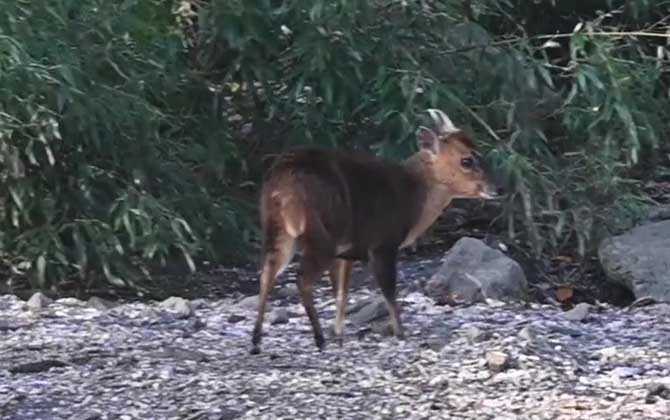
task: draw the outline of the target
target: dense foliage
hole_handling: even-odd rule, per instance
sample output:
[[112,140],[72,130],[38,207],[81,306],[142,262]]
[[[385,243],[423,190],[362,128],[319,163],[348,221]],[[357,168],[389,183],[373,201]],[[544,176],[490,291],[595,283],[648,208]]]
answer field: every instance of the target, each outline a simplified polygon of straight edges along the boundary
[[0,257],[3,269],[13,280],[30,279],[38,287],[89,286],[101,278],[116,286],[138,287],[151,264],[181,255],[193,267],[195,257],[223,260],[254,258],[256,188],[268,157],[287,147],[303,144],[366,149],[396,160],[412,152],[414,130],[426,107],[440,107],[474,134],[490,161],[503,174],[510,192],[501,221],[508,235],[538,257],[572,250],[586,256],[605,232],[623,228],[640,216],[648,200],[641,185],[648,179],[667,176],[668,64],[667,36],[670,1],[645,1],[403,0],[349,1],[327,0],[124,0],[1,0],[0,17]]

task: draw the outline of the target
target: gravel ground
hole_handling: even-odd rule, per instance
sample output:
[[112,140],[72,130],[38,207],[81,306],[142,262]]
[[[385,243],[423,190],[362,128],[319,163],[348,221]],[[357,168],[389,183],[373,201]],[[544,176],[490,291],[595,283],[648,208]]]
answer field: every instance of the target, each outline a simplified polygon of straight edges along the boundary
[[[605,305],[586,307],[567,313],[548,305],[507,305],[497,302],[462,307],[436,306],[415,288],[405,288],[401,294],[407,339],[402,342],[388,336],[385,318],[363,324],[347,323],[344,347],[331,343],[322,354],[315,349],[309,324],[290,284],[279,289],[273,302],[274,311],[267,320],[261,356],[248,355],[255,298],[186,300],[176,299],[163,303],[125,303],[108,309],[100,302],[83,302],[69,298],[29,305],[13,296],[0,296],[0,416],[4,419],[151,419],[366,418],[579,419],[658,419],[670,417],[670,305],[663,304],[623,309]],[[378,292],[361,287],[352,292],[352,319],[378,301]],[[328,287],[321,287],[317,298],[322,324],[329,333],[335,310]],[[404,278],[421,275],[419,268]]]

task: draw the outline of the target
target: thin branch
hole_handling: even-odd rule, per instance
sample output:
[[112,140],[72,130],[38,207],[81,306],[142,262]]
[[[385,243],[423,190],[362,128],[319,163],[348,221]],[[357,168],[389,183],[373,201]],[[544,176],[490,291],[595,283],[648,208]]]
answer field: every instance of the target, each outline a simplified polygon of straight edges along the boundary
[[471,114],[474,119],[482,125],[485,129],[496,141],[500,142],[502,140],[501,139],[497,134],[492,128],[492,127],[485,122],[480,116],[469,107],[465,106],[466,110]]
[[[647,32],[643,31],[617,31],[613,32],[585,32],[585,34],[592,36],[624,36],[647,37],[670,38],[670,33]],[[560,33],[562,34],[546,35],[540,35],[530,38],[541,39],[566,38],[573,37],[575,33]]]
[[[540,40],[562,38],[569,38],[577,34],[574,33],[559,33],[557,34],[537,35],[526,38],[517,38],[509,39],[483,44],[476,44],[444,51],[440,54],[446,55],[463,52],[475,49],[500,46],[517,43],[525,39],[532,40]],[[620,31],[618,32],[584,32],[584,34],[591,36],[603,36],[618,37],[623,36],[644,37],[663,38],[670,39],[670,33],[665,33],[638,31]]]

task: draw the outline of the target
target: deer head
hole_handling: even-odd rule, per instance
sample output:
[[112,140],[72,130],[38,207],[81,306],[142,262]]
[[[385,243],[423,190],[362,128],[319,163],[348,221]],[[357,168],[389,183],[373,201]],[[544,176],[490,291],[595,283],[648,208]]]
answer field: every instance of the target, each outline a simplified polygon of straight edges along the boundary
[[434,124],[433,129],[422,126],[417,130],[417,140],[420,151],[419,155],[424,167],[423,174],[429,185],[447,187],[452,198],[477,198],[490,199],[495,198],[498,189],[483,166],[481,159],[471,138],[454,124],[443,111],[434,109],[427,110]]

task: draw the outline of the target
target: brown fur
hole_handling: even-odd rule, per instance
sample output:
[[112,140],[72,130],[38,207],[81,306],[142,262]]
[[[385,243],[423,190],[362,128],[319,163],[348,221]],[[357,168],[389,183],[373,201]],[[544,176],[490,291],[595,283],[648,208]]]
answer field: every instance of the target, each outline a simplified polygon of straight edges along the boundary
[[322,349],[324,340],[312,297],[313,285],[328,268],[337,304],[335,332],[341,344],[351,265],[353,260],[367,260],[387,302],[394,334],[402,338],[403,332],[396,300],[396,259],[399,248],[409,245],[431,225],[454,197],[477,197],[491,187],[480,167],[462,168],[462,159],[475,157],[472,140],[461,132],[442,132],[438,130],[421,133],[420,140],[422,150],[402,164],[388,162],[369,155],[331,150],[306,149],[289,152],[279,158],[269,173],[261,192],[261,221],[264,240],[259,309],[252,340],[252,353],[259,353],[266,302],[276,278],[291,260],[296,249],[302,250],[302,274],[298,284],[304,307],[312,325],[317,346]]

